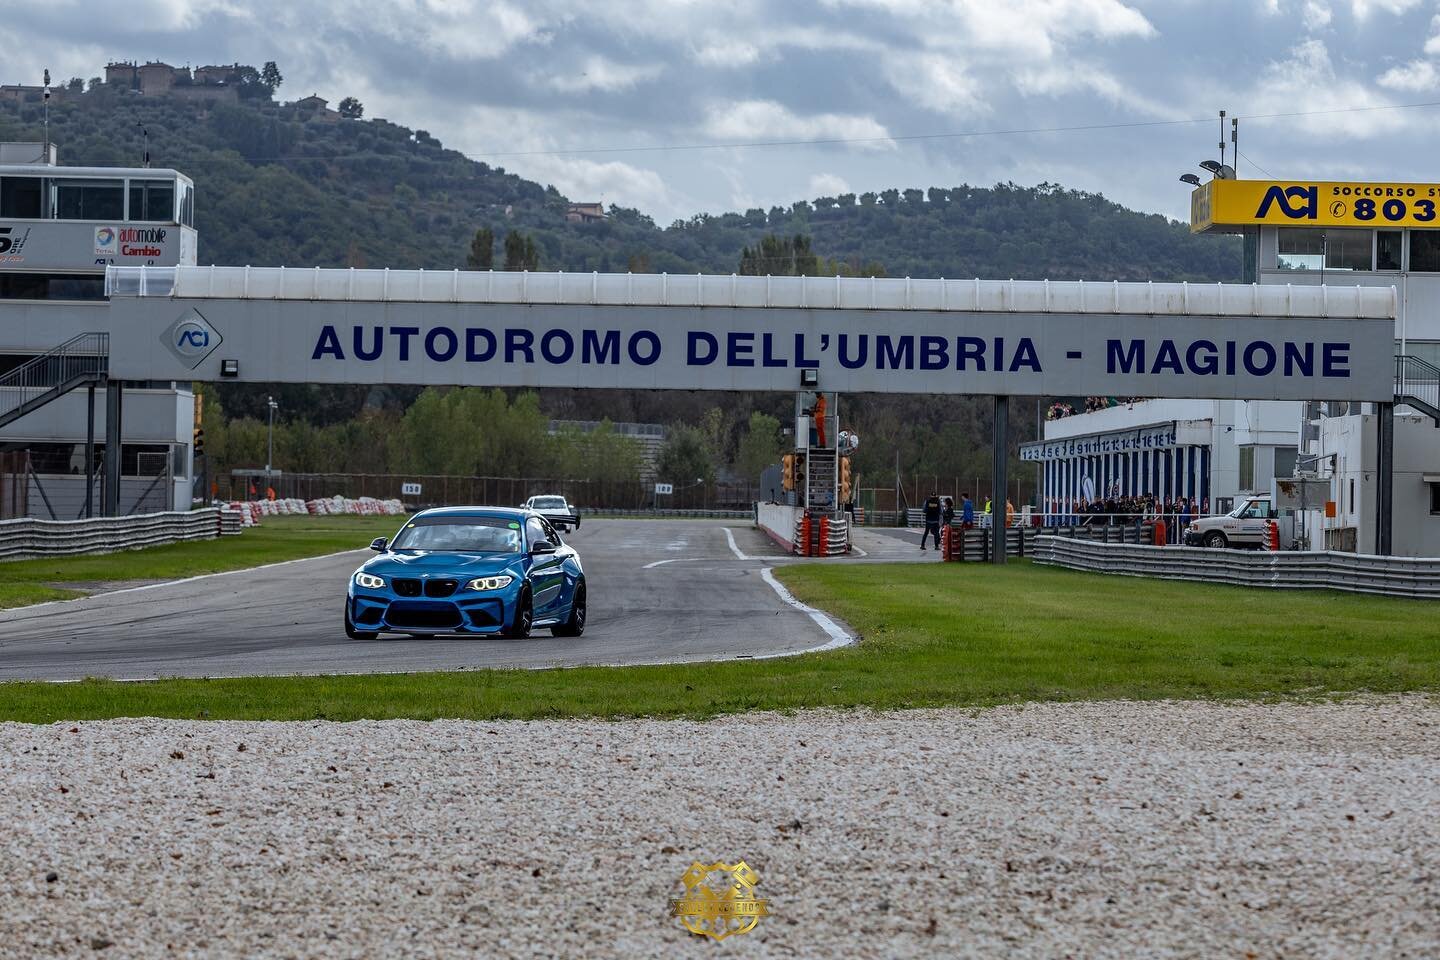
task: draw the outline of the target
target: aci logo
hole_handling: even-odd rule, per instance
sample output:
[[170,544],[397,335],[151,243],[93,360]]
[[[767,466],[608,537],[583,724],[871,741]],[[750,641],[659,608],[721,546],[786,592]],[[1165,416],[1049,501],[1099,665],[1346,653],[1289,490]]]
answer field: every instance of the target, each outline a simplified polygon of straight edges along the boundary
[[[1306,187],[1294,186],[1283,189],[1277,185],[1273,185],[1267,190],[1255,215],[1256,219],[1264,220],[1272,205],[1278,206],[1285,216],[1291,219],[1315,219],[1317,215],[1318,201],[1318,188],[1314,186]],[[1290,199],[1301,201],[1298,206],[1291,206]]]
[[161,336],[162,341],[178,359],[193,369],[223,341],[223,337],[198,311],[192,308],[180,316]]
[[113,227],[106,226],[94,228],[94,252],[96,256],[117,255],[117,232]]

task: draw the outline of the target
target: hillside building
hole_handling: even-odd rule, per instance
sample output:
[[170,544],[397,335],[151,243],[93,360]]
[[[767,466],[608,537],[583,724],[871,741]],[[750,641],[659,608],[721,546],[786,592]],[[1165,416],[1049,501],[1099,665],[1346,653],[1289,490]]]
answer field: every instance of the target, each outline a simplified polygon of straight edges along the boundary
[[606,217],[602,201],[591,203],[573,203],[569,205],[565,218],[567,222],[584,223],[591,223],[603,221]]

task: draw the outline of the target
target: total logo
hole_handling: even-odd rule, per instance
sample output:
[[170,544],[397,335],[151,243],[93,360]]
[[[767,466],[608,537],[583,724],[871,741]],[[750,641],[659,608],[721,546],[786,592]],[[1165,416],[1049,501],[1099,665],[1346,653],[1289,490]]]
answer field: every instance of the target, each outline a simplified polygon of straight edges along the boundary
[[107,226],[94,228],[94,253],[98,256],[112,256],[118,253],[118,235],[115,228]]
[[218,346],[223,342],[223,337],[198,311],[192,308],[184,313],[161,334],[161,341],[186,366],[193,369]]

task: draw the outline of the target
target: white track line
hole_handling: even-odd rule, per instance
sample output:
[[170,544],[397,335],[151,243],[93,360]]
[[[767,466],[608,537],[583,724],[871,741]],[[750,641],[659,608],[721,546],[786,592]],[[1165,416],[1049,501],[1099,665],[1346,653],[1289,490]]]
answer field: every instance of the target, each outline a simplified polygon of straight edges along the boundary
[[729,547],[739,561],[755,559],[742,552],[738,547],[730,528],[723,528]]
[[145,591],[213,578],[276,568],[298,563],[335,558],[363,552],[363,548],[328,554],[211,573],[108,591],[99,591],[68,599],[51,601],[0,610],[0,615],[8,613],[28,612],[42,607],[72,603],[82,600],[103,597],[111,597],[123,594]]
[[[761,570],[762,577],[775,591],[782,601],[808,615],[830,638],[828,643],[799,652],[803,653],[818,652],[840,648],[854,643],[858,638],[849,633],[824,613],[803,603],[793,596],[784,585],[774,578],[771,567],[766,567]],[[795,654],[765,654],[756,656],[751,659],[766,659]]]
[[858,554],[862,557],[868,557],[868,552],[857,546],[852,539],[850,546],[851,551]]
[[693,562],[710,559],[708,558],[673,558],[671,559],[661,560],[646,564],[640,569],[651,569],[662,565],[681,562]]

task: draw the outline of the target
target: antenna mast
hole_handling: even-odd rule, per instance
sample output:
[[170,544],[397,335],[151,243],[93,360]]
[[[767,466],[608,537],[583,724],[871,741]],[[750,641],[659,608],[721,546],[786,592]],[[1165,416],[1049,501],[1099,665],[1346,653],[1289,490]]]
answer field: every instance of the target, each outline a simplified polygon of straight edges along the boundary
[[48,68],[43,70],[43,149],[42,162],[48,163],[50,154],[48,132],[48,108],[51,94],[50,89],[51,76]]
[[1219,144],[1220,156],[1220,164],[1223,168],[1225,164],[1226,149],[1224,123],[1226,116],[1226,110],[1219,110],[1220,134]]

